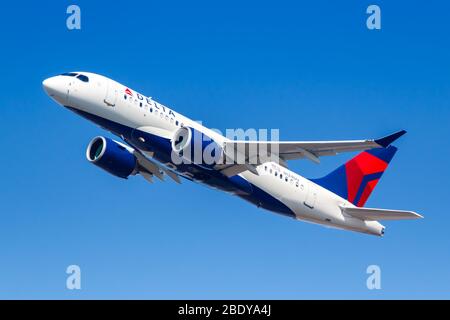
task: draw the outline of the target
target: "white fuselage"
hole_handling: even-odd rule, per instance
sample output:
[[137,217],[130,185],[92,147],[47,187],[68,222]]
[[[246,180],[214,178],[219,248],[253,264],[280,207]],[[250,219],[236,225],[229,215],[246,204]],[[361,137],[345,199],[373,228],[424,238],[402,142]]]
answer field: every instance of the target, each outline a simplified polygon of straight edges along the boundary
[[[91,73],[81,72],[90,79],[87,83],[70,76],[58,76],[50,78],[44,81],[44,86],[49,95],[60,104],[92,120],[107,130],[117,134],[117,130],[110,127],[109,123],[130,128],[132,131],[139,128],[165,138],[170,137],[182,126],[188,126],[206,134],[219,144],[223,143],[227,138],[217,133],[157,102],[150,98],[130,90],[131,94],[127,93],[128,88],[121,84],[103,76]],[[290,209],[296,219],[342,229],[350,230],[382,236],[384,227],[376,221],[366,221],[352,217],[343,213],[341,207],[355,207],[352,203],[275,162],[267,162],[256,167],[258,175],[249,171],[242,172],[239,176],[280,202]],[[180,175],[195,181],[201,182],[188,172],[180,171],[169,163],[161,163]],[[153,156],[148,151],[146,155]]]

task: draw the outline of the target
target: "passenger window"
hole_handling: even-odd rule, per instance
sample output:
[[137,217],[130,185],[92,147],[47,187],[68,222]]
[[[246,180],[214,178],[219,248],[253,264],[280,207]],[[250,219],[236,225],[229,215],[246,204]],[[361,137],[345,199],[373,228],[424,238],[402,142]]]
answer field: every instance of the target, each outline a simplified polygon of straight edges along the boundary
[[280,175],[280,179],[282,179],[283,175],[281,173]]
[[179,123],[178,121],[178,119],[175,123],[177,127]]

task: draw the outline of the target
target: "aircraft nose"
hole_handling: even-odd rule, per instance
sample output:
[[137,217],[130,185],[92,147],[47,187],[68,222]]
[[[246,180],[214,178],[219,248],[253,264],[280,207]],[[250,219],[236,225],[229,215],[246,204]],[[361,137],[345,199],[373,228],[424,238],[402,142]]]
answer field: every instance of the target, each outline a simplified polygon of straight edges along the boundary
[[54,96],[55,94],[62,93],[63,90],[61,82],[58,76],[54,76],[56,77],[51,77],[44,80],[42,84],[44,89],[49,96]]
[[68,92],[68,90],[67,81],[64,81],[61,76],[56,76],[45,79],[42,84],[45,91],[49,96],[58,102],[62,104],[66,103]]

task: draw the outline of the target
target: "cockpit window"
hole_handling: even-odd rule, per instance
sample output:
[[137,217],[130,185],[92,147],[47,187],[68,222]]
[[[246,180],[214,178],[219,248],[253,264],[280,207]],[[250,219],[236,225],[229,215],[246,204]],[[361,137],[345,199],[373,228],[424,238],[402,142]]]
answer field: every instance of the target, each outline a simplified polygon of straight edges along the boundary
[[87,76],[80,74],[77,76],[78,79],[84,82],[89,82],[89,78]]
[[78,75],[77,73],[64,73],[60,75],[63,76],[67,76],[74,77]]
[[67,73],[64,73],[60,75],[63,76],[75,77],[84,82],[89,82],[89,78],[86,76],[85,75],[71,72]]

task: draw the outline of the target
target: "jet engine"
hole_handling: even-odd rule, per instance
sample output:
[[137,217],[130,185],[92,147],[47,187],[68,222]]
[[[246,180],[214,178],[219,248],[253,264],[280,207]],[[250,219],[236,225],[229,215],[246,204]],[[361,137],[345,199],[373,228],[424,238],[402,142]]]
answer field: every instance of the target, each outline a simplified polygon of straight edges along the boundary
[[88,161],[101,168],[113,175],[125,179],[136,172],[137,164],[137,160],[130,150],[123,145],[109,138],[98,136],[93,139],[89,144],[86,151],[86,156]]
[[223,152],[223,148],[211,138],[205,134],[195,129],[188,127],[180,127],[175,133],[171,141],[172,151],[184,160],[185,163],[191,163],[199,165],[203,167],[210,168],[219,163],[222,163],[224,154]]

